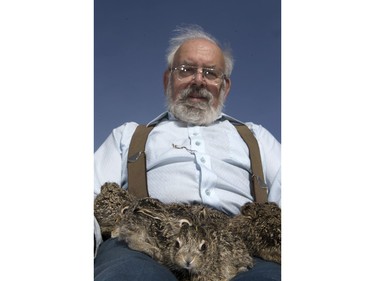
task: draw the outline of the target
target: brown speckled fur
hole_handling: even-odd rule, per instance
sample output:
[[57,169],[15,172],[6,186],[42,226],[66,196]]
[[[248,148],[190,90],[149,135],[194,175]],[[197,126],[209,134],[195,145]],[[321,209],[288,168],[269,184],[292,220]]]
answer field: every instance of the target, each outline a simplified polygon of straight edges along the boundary
[[102,235],[104,240],[111,237],[111,233],[116,225],[116,221],[118,220],[121,209],[128,205],[135,200],[135,197],[131,195],[125,190],[121,188],[118,184],[110,182],[106,182],[101,188],[101,193],[96,196],[94,203],[94,214],[101,228]]
[[281,263],[281,210],[275,203],[246,203],[241,209],[241,213],[234,217],[230,217],[215,209],[199,204],[165,204],[157,199],[148,197],[137,199],[114,183],[107,183],[102,186],[102,191],[95,200],[94,211],[104,235],[115,237],[126,242],[131,249],[143,252],[149,255],[159,262],[169,267],[180,281],[228,281],[237,274],[253,266],[253,256],[257,256],[270,261]]
[[281,209],[274,203],[269,202],[267,203],[247,203],[242,206],[240,214],[231,219],[230,227],[234,233],[238,234],[244,241],[248,249],[251,256],[258,256],[265,260],[281,263]]

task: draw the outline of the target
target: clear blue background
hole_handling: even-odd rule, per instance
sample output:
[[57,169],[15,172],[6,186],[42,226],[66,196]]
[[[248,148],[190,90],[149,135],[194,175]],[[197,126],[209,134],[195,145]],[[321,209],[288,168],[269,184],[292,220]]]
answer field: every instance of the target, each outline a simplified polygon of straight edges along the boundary
[[176,26],[183,24],[198,24],[224,44],[229,44],[233,52],[235,63],[232,75],[232,88],[225,105],[224,112],[242,121],[251,121],[267,128],[281,142],[281,0],[250,0],[224,1],[218,0],[194,1],[179,1],[175,0],[151,1],[95,0],[94,27],[94,145],[95,151],[111,132],[112,129],[128,121],[146,123],[165,110],[165,104],[162,75],[166,67],[165,53],[170,39]]

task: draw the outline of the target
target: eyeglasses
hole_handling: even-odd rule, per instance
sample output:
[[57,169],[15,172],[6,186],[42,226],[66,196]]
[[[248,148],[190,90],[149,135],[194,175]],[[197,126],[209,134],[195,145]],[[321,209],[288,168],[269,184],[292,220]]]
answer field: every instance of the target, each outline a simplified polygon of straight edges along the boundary
[[[197,66],[196,66],[183,65],[172,68],[171,71],[176,73],[177,79],[181,81],[186,81],[190,80],[195,79],[198,72],[199,67]],[[222,71],[216,70],[212,68],[200,68],[203,69],[199,72],[206,81],[208,83],[218,85],[225,76],[225,75]]]

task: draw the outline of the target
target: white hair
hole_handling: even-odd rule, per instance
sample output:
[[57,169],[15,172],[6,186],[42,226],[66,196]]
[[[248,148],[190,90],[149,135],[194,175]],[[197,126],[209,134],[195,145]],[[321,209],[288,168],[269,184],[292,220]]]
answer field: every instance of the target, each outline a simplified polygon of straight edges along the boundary
[[169,46],[166,56],[168,67],[172,67],[175,54],[181,45],[185,42],[189,40],[196,39],[205,39],[212,42],[218,46],[222,50],[224,58],[225,63],[225,67],[224,74],[228,77],[230,77],[234,64],[234,60],[231,52],[230,47],[222,48],[219,42],[211,35],[203,30],[203,28],[198,25],[189,25],[182,27],[177,27],[174,31],[178,34],[171,38],[169,42]]
[[173,83],[172,76],[169,76],[169,80],[166,89],[166,97],[167,107],[168,111],[172,113],[176,118],[182,121],[196,125],[208,125],[214,122],[221,114],[224,107],[226,83],[225,79],[220,89],[218,100],[218,104],[216,108],[213,105],[213,97],[212,93],[207,90],[203,88],[199,90],[199,94],[207,98],[209,102],[196,103],[190,104],[187,98],[189,94],[193,89],[190,87],[181,91],[180,92],[175,102],[172,97],[173,87]]

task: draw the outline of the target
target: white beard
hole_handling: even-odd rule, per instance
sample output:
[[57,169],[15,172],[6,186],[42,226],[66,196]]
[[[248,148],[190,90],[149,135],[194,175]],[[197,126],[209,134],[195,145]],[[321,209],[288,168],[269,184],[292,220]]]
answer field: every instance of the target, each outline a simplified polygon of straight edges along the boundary
[[172,99],[172,84],[170,80],[166,90],[167,102],[167,106],[169,111],[178,119],[185,122],[195,125],[208,125],[214,122],[220,115],[224,106],[224,102],[225,96],[224,87],[220,88],[219,101],[218,107],[214,108],[213,103],[213,96],[207,89],[203,88],[198,89],[198,93],[200,97],[205,97],[208,101],[196,102],[190,102],[188,98],[192,92],[196,92],[195,87],[190,87],[181,91],[175,102]]

